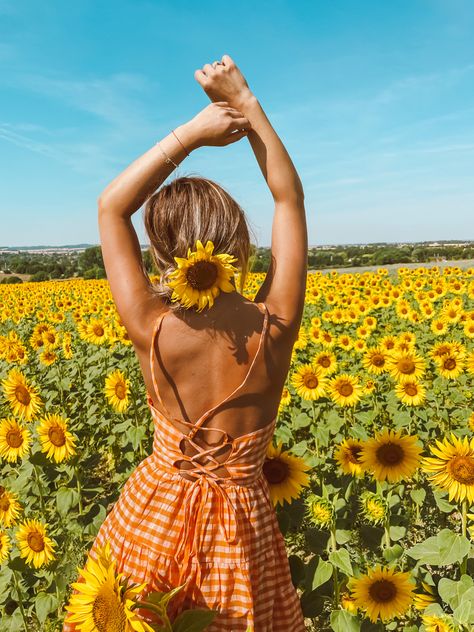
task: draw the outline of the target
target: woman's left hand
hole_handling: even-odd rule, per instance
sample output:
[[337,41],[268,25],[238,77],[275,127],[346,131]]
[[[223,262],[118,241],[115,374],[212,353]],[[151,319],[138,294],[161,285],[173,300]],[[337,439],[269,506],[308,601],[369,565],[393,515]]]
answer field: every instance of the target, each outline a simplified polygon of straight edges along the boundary
[[196,139],[196,145],[224,146],[235,142],[246,136],[251,127],[249,120],[238,110],[232,107],[226,101],[220,101],[209,104],[185,125]]

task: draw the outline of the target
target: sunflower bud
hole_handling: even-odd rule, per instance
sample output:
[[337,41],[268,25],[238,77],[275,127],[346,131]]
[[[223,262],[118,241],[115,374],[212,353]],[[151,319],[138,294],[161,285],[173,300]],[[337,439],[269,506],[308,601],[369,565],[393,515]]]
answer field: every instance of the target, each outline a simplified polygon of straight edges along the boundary
[[361,496],[360,502],[362,511],[367,521],[375,525],[384,522],[387,512],[387,508],[386,503],[382,496],[366,490]]
[[308,518],[317,526],[326,527],[330,526],[333,521],[334,515],[334,505],[327,499],[314,494],[310,494],[306,499],[307,511]]

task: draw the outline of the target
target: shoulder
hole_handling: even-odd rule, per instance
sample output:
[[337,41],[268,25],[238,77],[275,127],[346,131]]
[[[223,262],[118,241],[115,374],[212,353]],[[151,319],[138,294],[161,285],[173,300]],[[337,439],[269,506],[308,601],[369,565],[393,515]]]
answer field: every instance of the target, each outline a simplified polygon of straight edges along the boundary
[[131,340],[135,348],[140,351],[149,351],[153,335],[160,321],[169,310],[162,300],[156,297],[153,297],[136,307],[131,321],[133,325],[128,333]]

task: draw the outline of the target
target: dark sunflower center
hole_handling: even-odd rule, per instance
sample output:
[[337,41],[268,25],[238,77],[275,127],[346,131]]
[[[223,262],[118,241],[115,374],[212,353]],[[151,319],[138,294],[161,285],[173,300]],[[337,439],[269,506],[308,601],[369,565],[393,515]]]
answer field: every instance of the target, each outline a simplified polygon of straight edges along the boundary
[[191,266],[189,268],[186,275],[188,283],[195,289],[200,290],[206,290],[213,286],[218,276],[217,266],[211,262],[203,260],[197,262]]
[[59,447],[64,445],[65,443],[65,436],[63,431],[61,428],[55,427],[56,428],[51,428],[48,433],[48,436],[50,440],[53,445]]
[[117,383],[115,387],[115,393],[118,399],[124,399],[126,395],[126,391],[125,386],[123,383]]
[[405,390],[406,394],[412,397],[416,396],[418,392],[416,385],[415,385],[411,383],[407,383],[405,386]]
[[270,484],[278,484],[282,482],[287,479],[289,471],[287,464],[277,458],[271,459],[266,459],[263,466],[263,471],[266,478]]
[[378,354],[372,357],[372,364],[377,367],[379,367],[383,366],[385,361],[383,356]]
[[112,590],[104,585],[94,600],[92,608],[92,618],[98,632],[116,632],[127,629],[127,619],[123,608],[119,602],[117,597]]
[[415,365],[414,364],[411,360],[407,359],[403,359],[398,362],[398,367],[400,372],[404,374],[410,374],[414,373],[415,369]]
[[1,496],[3,497],[0,497],[0,510],[4,512],[8,511],[8,510],[10,507],[10,503],[9,499],[5,496]]
[[18,385],[15,390],[15,395],[17,400],[22,404],[26,406],[29,404],[31,399],[29,391],[23,386],[22,385]]
[[94,325],[93,328],[93,330],[96,336],[100,337],[104,336],[105,332],[103,327],[100,325]]
[[339,389],[339,393],[345,397],[349,397],[353,392],[353,387],[349,382],[345,382],[340,385]]
[[318,378],[313,374],[308,374],[304,376],[303,380],[304,384],[307,388],[312,389],[316,388],[318,385]]
[[395,586],[392,582],[385,580],[377,580],[370,586],[369,591],[370,597],[377,603],[386,603],[394,600],[397,594],[397,590]]
[[29,546],[31,550],[35,552],[39,552],[44,550],[44,542],[43,538],[41,534],[36,532],[33,532],[28,535],[27,540]]
[[403,461],[404,453],[403,449],[399,444],[388,443],[381,446],[377,449],[376,454],[378,460],[381,464],[386,465],[393,466],[398,464]]
[[12,448],[17,448],[21,446],[23,442],[23,438],[21,433],[17,430],[11,430],[7,432],[6,440],[8,445]]
[[452,370],[456,368],[456,360],[453,358],[447,358],[444,362],[444,368],[448,370]]
[[359,446],[351,446],[348,451],[348,461],[354,464],[360,464],[360,462],[359,458],[362,451],[362,448]]
[[474,459],[469,456],[455,456],[450,463],[450,468],[451,476],[458,482],[468,485],[474,485]]
[[330,366],[331,362],[330,358],[326,357],[322,357],[319,361],[319,363],[322,367],[327,368]]

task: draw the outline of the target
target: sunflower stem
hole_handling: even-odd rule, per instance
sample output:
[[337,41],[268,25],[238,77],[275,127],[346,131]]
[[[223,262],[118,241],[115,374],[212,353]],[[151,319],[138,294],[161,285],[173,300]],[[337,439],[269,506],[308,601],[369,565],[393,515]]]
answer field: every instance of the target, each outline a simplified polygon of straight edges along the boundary
[[384,524],[384,530],[385,548],[389,549],[391,545],[390,530],[390,507],[391,489],[387,492],[386,501],[386,514]]
[[[465,497],[462,502],[461,511],[461,523],[462,533],[463,537],[466,537],[467,531],[467,519],[468,501]],[[466,574],[467,570],[467,565],[468,555],[466,555],[461,562],[460,569],[461,575]]]
[[165,626],[159,629],[165,632],[172,632],[172,626],[170,622],[166,612],[163,607],[163,606],[147,600],[146,599],[142,599],[136,602],[137,607],[149,610],[159,615],[162,620]]
[[44,517],[46,517],[45,514],[45,506],[43,492],[42,485],[39,473],[37,467],[37,465],[33,464],[35,475],[37,481],[40,499],[40,506]]
[[[337,567],[333,565],[333,575],[334,595],[334,599],[335,607],[338,608],[339,606],[339,587],[338,572]],[[331,552],[336,552],[337,550],[336,527],[334,522],[331,527],[330,534],[330,540]]]
[[[316,430],[316,419],[315,404],[314,400],[311,401],[312,405],[312,410],[314,429]],[[319,458],[319,443],[318,439],[317,432],[315,432],[314,436],[315,440],[316,457]]]
[[83,514],[82,496],[82,492],[81,485],[77,465],[75,465],[74,468],[76,477],[77,485],[77,489],[79,497],[79,515]]
[[60,396],[61,406],[63,409],[64,403],[64,394],[62,384],[62,372],[60,368],[60,362],[56,364],[56,368],[58,376],[58,381],[60,392]]
[[[136,405],[136,402],[134,394],[132,394],[132,402],[134,413],[135,420],[137,429],[139,428],[139,424],[140,424],[138,417]],[[144,451],[141,439],[140,441],[139,446],[139,451],[140,457],[144,457]]]
[[28,623],[26,618],[26,614],[24,608],[20,588],[17,577],[17,571],[13,570],[13,576],[16,589],[17,593],[20,610],[25,628],[25,632],[28,632]]

